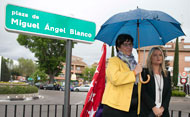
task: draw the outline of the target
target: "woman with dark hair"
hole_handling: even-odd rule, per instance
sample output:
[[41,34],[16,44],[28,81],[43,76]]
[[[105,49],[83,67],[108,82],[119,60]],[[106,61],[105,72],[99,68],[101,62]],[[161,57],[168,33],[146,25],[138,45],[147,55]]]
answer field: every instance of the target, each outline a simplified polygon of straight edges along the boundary
[[171,97],[171,85],[170,74],[166,69],[165,67],[164,54],[161,48],[157,47],[153,47],[149,52],[147,60],[147,67],[148,68],[144,69],[143,68],[142,77],[144,80],[147,79],[147,75],[150,75],[150,82],[142,85],[142,101],[141,116],[144,117],[169,117],[169,111],[168,111],[170,99]]
[[104,104],[102,117],[135,117],[139,115],[140,111],[140,101],[141,83],[139,82],[138,75],[142,71],[142,67],[141,64],[137,64],[132,53],[133,45],[133,39],[130,35],[126,34],[121,34],[117,37],[116,44],[117,56],[109,59],[106,71],[106,87],[103,95],[102,104]]

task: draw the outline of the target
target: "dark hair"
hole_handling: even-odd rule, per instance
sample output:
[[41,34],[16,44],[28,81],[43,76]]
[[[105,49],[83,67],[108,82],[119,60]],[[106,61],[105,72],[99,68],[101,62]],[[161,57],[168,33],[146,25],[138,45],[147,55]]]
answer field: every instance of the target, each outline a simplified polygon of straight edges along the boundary
[[119,52],[118,47],[120,48],[121,45],[126,41],[133,43],[133,37],[131,35],[127,34],[121,34],[117,37],[116,42],[116,51]]

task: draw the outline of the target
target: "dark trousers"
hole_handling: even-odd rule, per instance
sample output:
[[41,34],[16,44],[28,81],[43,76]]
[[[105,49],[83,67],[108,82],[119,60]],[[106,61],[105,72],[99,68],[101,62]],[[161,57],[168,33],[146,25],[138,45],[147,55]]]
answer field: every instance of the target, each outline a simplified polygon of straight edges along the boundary
[[103,109],[102,117],[138,117],[137,112],[137,110],[131,110],[128,112],[123,111],[115,109],[106,105],[105,106],[104,104]]

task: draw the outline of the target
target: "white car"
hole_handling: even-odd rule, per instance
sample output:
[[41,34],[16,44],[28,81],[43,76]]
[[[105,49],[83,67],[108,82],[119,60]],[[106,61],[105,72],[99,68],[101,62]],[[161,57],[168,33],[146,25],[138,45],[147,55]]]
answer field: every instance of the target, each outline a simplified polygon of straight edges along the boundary
[[81,91],[87,91],[88,92],[90,88],[90,85],[86,84],[78,87],[74,87],[74,91],[78,91],[76,92]]

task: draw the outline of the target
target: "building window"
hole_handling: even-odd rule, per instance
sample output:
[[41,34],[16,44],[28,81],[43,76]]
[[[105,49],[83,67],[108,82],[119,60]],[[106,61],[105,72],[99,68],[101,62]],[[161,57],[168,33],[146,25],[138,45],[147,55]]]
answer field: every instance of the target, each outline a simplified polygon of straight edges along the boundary
[[171,48],[173,46],[171,45],[166,45],[163,47],[167,48]]
[[190,45],[184,45],[184,48],[190,48]]
[[190,67],[184,67],[184,71],[190,73]]
[[168,71],[173,71],[173,67],[168,67]]
[[185,62],[190,62],[190,56],[185,56]]
[[173,61],[173,56],[167,56],[165,59],[165,60],[172,61]]
[[80,67],[76,67],[77,70],[81,70],[81,68]]
[[66,76],[62,73],[58,76],[63,77],[64,77]]

